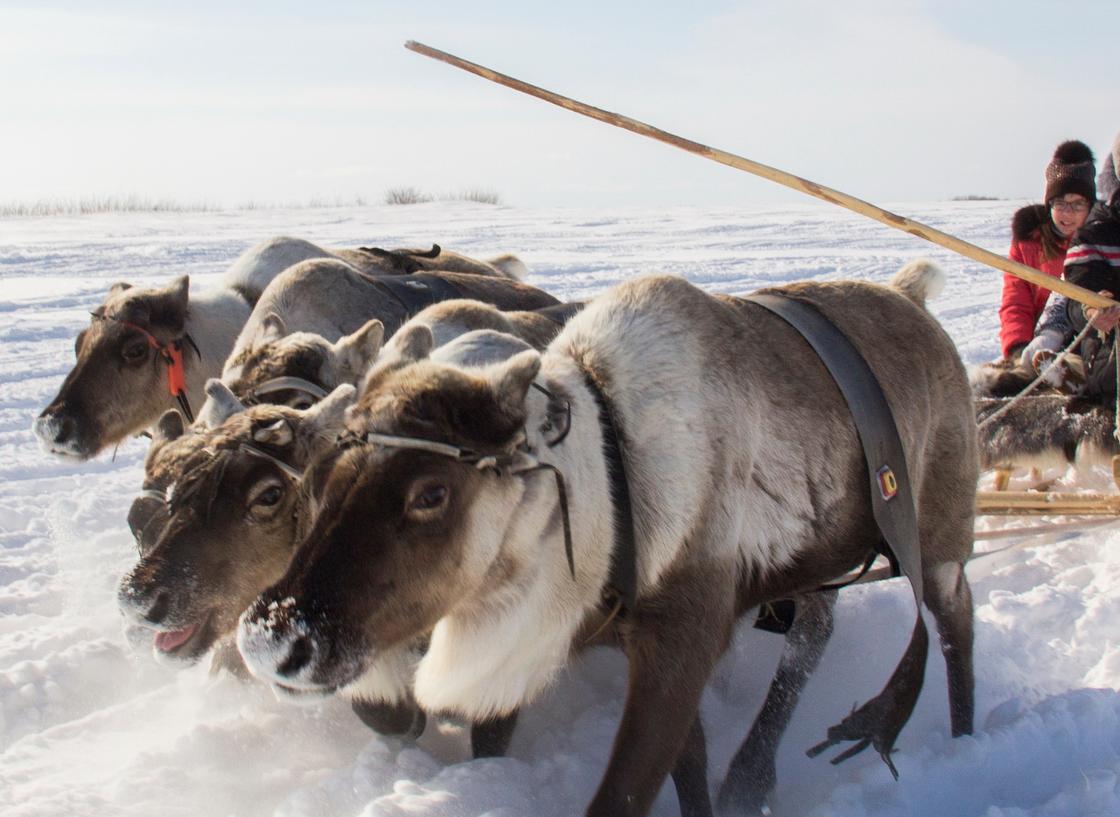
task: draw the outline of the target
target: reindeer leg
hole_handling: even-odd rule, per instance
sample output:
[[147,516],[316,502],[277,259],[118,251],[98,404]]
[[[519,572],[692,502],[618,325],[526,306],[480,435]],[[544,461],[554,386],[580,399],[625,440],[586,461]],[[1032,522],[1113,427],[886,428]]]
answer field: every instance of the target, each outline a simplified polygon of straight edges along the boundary
[[911,715],[922,686],[928,649],[929,636],[919,610],[916,623],[909,646],[888,682],[880,694],[855,710],[840,723],[828,730],[827,739],[808,750],[807,755],[814,757],[834,745],[844,741],[856,741],[855,745],[830,761],[835,765],[859,753],[870,745],[876,749],[896,779],[899,774],[890,758],[897,736]]
[[679,808],[681,817],[713,817],[708,785],[706,741],[701,720],[697,714],[685,746],[677,760],[672,772],[672,777],[677,793]]
[[924,579],[924,600],[935,618],[947,669],[952,735],[956,737],[972,733],[974,709],[973,638],[973,610],[970,588],[961,563],[945,562],[926,569]]
[[488,720],[473,724],[471,728],[471,745],[474,758],[497,757],[504,756],[509,746],[518,717],[518,711],[514,710],[510,715],[500,716]]
[[426,715],[412,700],[408,699],[393,703],[355,698],[351,700],[351,708],[363,723],[379,734],[412,739],[418,738],[423,732],[426,725]]
[[[723,564],[685,565],[664,578],[656,595],[641,600],[622,625],[624,645],[630,661],[627,700],[604,778],[586,813],[590,817],[639,817],[647,814],[666,776],[676,767],[680,788],[690,796],[707,800],[707,786],[696,785],[702,758],[694,751],[678,761],[685,749],[696,744],[700,695],[716,662],[727,643],[734,618],[733,601],[734,570]],[[690,814],[710,814],[710,803],[689,804]]]
[[720,789],[717,801],[720,813],[759,814],[776,782],[775,760],[778,746],[795,708],[804,685],[815,670],[833,631],[833,613],[837,596],[835,591],[807,594],[797,598],[797,616],[787,636],[782,657],[763,704],[747,737],[732,760],[725,780]]

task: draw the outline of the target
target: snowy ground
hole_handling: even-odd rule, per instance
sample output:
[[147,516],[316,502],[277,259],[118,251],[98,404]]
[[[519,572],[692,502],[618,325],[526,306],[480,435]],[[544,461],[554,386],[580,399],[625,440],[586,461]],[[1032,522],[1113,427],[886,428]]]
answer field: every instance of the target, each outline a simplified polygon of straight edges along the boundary
[[[0,221],[0,812],[6,815],[283,815],[287,816],[478,815],[501,817],[580,814],[600,776],[621,707],[625,670],[621,656],[604,650],[588,654],[523,715],[508,758],[463,763],[461,733],[426,734],[419,745],[374,737],[338,702],[305,709],[276,701],[267,690],[196,669],[174,672],[126,646],[115,604],[115,583],[135,556],[124,514],[141,480],[142,442],[127,442],[115,454],[81,466],[49,459],[37,450],[29,426],[72,364],[72,340],[113,281],[153,284],[190,272],[193,288],[207,285],[245,246],[274,233],[294,234],[337,245],[417,245],[432,241],[471,254],[517,251],[533,271],[530,280],[565,299],[584,298],[630,276],[656,271],[677,273],[712,291],[741,292],[784,281],[852,277],[884,281],[907,259],[926,253],[943,262],[950,284],[932,307],[970,365],[995,356],[999,274],[858,217],[816,205],[764,211],[686,208],[667,210],[526,210],[446,203],[407,207],[191,214],[121,215]],[[977,734],[950,740],[943,663],[933,649],[923,696],[898,745],[899,783],[870,751],[836,768],[803,753],[853,706],[878,691],[901,654],[908,634],[909,590],[896,582],[843,590],[834,638],[779,751],[775,815],[1054,817],[1120,814],[1120,653],[1115,624],[1120,606],[1120,533],[1100,530],[990,558],[970,568],[977,609]],[[758,707],[781,648],[780,638],[743,626],[702,701],[715,786]],[[1013,202],[897,204],[894,209],[998,252],[1006,251]],[[668,786],[655,807],[659,816],[678,813]]]

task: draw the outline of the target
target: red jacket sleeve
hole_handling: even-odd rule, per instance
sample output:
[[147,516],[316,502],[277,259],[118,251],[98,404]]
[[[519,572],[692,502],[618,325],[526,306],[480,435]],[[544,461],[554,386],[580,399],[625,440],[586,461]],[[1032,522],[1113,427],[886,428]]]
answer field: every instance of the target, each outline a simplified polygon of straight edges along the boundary
[[[1006,357],[1013,347],[1028,343],[1033,337],[1038,316],[1035,309],[1034,288],[1031,284],[1006,272],[1003,277],[1003,287],[999,311],[1000,321],[1000,339],[1001,353]],[[1013,241],[1009,253],[1010,259],[1021,263],[1025,263],[1018,241]]]

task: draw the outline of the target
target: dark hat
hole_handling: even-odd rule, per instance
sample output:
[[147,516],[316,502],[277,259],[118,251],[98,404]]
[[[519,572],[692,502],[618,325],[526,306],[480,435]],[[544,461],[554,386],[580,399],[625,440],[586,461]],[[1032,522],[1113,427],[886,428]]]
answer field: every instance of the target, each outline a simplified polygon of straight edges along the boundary
[[1113,143],[1110,153],[1105,157],[1100,174],[1097,180],[1097,184],[1102,200],[1109,204],[1119,191],[1120,193],[1120,135],[1119,133]]
[[1094,158],[1088,146],[1077,140],[1062,142],[1056,149],[1052,159],[1045,169],[1046,184],[1044,201],[1048,204],[1055,199],[1071,193],[1083,196],[1091,203],[1096,201]]

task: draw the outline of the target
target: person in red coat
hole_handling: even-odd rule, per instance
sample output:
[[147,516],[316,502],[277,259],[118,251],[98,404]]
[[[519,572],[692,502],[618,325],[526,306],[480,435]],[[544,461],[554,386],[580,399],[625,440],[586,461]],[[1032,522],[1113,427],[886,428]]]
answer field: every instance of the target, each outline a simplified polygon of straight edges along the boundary
[[[1061,277],[1070,239],[1083,225],[1096,198],[1094,158],[1090,149],[1081,141],[1071,140],[1059,145],[1045,171],[1045,203],[1028,205],[1015,212],[1012,221],[1012,241],[1008,257],[1057,278]],[[1036,325],[1050,294],[1049,290],[1005,273],[1000,308],[1000,347],[1005,360],[1017,357],[1034,336]]]

